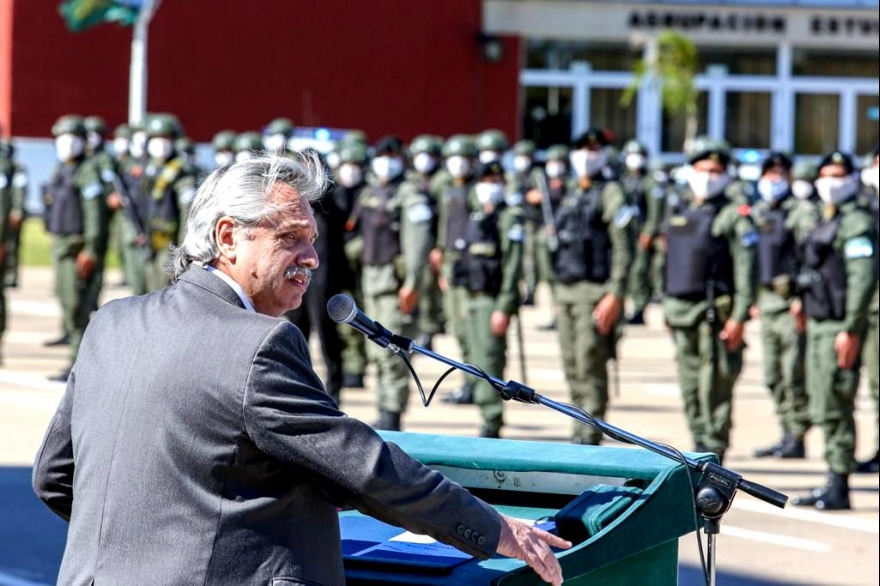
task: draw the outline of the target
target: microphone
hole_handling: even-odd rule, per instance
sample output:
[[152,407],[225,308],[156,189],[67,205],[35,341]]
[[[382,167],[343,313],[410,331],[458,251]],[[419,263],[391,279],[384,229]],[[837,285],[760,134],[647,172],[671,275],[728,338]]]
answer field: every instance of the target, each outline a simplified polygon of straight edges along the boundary
[[379,323],[374,321],[362,312],[357,306],[355,301],[350,295],[338,294],[330,298],[327,304],[327,313],[333,322],[347,324],[358,330],[383,348],[387,348],[392,345],[407,352],[412,351],[413,340],[394,334]]

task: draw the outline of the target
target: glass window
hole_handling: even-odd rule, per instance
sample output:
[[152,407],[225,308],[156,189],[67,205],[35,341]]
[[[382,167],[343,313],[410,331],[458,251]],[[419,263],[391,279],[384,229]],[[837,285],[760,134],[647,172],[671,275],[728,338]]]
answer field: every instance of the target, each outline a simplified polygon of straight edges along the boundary
[[877,144],[880,137],[880,122],[878,122],[878,115],[880,115],[880,97],[876,96],[860,95],[857,101],[857,115],[856,126],[857,130],[856,149],[856,153],[860,155],[870,152]]
[[727,92],[726,97],[726,140],[735,148],[760,149],[769,149],[771,141],[771,94],[767,92]]
[[726,65],[730,74],[757,75],[776,75],[777,69],[776,49],[772,47],[765,48],[729,47],[699,47],[699,71],[705,72],[710,65]]
[[524,137],[532,140],[542,149],[558,143],[568,144],[571,140],[572,124],[572,89],[568,87],[525,87],[523,132]]
[[839,118],[840,98],[839,94],[797,94],[795,109],[795,152],[804,155],[819,155],[827,153],[837,148],[839,143]]
[[636,137],[637,131],[637,95],[625,109],[621,104],[621,98],[625,90],[617,89],[592,88],[590,94],[590,105],[591,109],[589,117],[590,125],[612,131],[615,139],[613,145],[620,149],[629,140]]
[[632,71],[636,62],[641,58],[641,50],[623,43],[603,43],[576,41],[566,41],[531,39],[526,42],[526,68],[533,69],[568,70],[573,62],[589,62],[594,71]]
[[[682,152],[685,139],[686,122],[684,116],[679,116],[671,117],[664,108],[662,116],[663,124],[661,147],[663,152],[670,153],[678,153]],[[708,126],[708,96],[707,92],[700,92],[698,99],[698,126],[697,135],[705,134]]]
[[794,49],[793,54],[793,74],[797,76],[824,76],[874,78],[880,77],[880,59],[876,53],[859,52],[824,49]]

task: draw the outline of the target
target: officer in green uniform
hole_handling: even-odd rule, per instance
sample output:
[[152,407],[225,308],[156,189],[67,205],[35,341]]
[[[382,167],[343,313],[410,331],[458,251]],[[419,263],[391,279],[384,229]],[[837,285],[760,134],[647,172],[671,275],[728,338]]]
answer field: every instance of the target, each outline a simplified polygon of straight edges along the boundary
[[196,176],[199,183],[202,178],[206,176],[205,171],[198,165],[196,153],[196,146],[193,140],[186,136],[182,136],[175,141],[175,150],[186,164],[188,173]]
[[[625,195],[619,182],[607,179],[609,144],[604,131],[591,129],[575,140],[570,158],[576,177],[576,185],[560,203],[555,219],[558,248],[553,256],[558,307],[558,330],[564,370],[574,403],[597,418],[604,418],[608,402],[608,380],[607,363],[616,355],[633,245],[631,223],[634,217],[633,209],[626,205]],[[572,443],[598,445],[601,440],[601,432],[580,423],[574,423]]]
[[[875,453],[872,458],[858,464],[856,471],[860,473],[877,473],[880,469],[880,347],[878,347],[878,337],[880,333],[880,300],[876,289],[870,308],[868,333],[864,347],[863,358],[867,371],[870,390],[878,419],[875,431]],[[880,158],[878,158],[878,147],[875,147],[867,166],[862,173],[862,179],[865,189],[863,194],[864,204],[871,212],[873,216],[875,229],[879,231],[878,226],[880,219],[880,209],[878,197],[878,171],[880,171]],[[875,259],[880,260],[880,255],[875,254]]]
[[482,131],[477,137],[476,142],[476,146],[480,163],[501,162],[503,157],[509,146],[509,142],[506,135],[502,131],[495,129]]
[[666,256],[664,314],[676,346],[678,373],[687,419],[695,445],[695,451],[715,453],[721,460],[728,447],[732,420],[732,390],[742,370],[745,324],[755,300],[755,278],[757,247],[759,235],[750,216],[750,209],[737,201],[742,197],[728,174],[730,159],[728,145],[699,138],[689,159],[691,168],[686,175],[688,191],[672,211],[665,227]]
[[629,204],[638,210],[638,215],[633,224],[633,229],[636,234],[635,256],[630,276],[630,294],[633,306],[633,312],[629,320],[629,325],[645,325],[644,312],[659,284],[653,273],[656,254],[656,244],[662,222],[666,197],[666,189],[662,183],[658,183],[648,167],[648,149],[636,140],[630,140],[624,146],[622,153],[624,170],[621,180]]
[[[467,316],[466,324],[471,363],[493,377],[503,378],[506,359],[506,337],[511,317],[517,313],[519,305],[519,283],[525,234],[524,221],[521,207],[509,207],[505,202],[504,169],[498,161],[479,165],[475,175],[473,211],[468,220],[453,272],[453,284],[467,290]],[[479,433],[481,437],[498,438],[503,424],[503,400],[491,384],[484,380],[478,380],[474,392],[474,401],[480,408],[483,423]]]
[[[56,291],[60,301],[65,329],[70,334],[71,364],[75,361],[83,335],[99,292],[98,276],[101,272],[107,238],[106,188],[98,165],[86,156],[86,129],[82,118],[74,115],[61,116],[52,129],[59,162],[49,182],[47,195],[51,205],[48,209],[47,228],[53,235],[52,253],[56,276]],[[53,379],[66,380],[70,372],[69,368]]]
[[[410,146],[410,152],[412,159],[412,169],[401,189],[415,191],[423,194],[430,201],[431,225],[431,248],[435,246],[437,226],[437,203],[441,194],[438,191],[438,183],[435,178],[440,169],[442,160],[441,156],[442,144],[437,138],[431,135],[421,135],[414,138]],[[442,293],[439,287],[438,276],[432,269],[429,263],[425,263],[424,274],[421,280],[422,288],[418,293],[418,315],[419,345],[431,350],[433,337],[444,331]]]
[[[473,184],[474,162],[477,156],[476,144],[466,135],[453,135],[444,143],[442,153],[445,159],[445,166],[450,180],[438,201],[438,228],[435,248],[431,252],[429,260],[433,270],[439,274],[439,283],[444,295],[444,308],[446,319],[458,344],[462,362],[471,362],[466,326],[467,318],[467,290],[454,284],[452,277],[453,267],[464,244],[464,237],[471,211],[471,199]],[[457,404],[473,404],[474,382],[468,378],[464,384],[441,400]]]
[[806,321],[795,317],[800,314],[801,303],[797,295],[796,280],[799,273],[797,245],[817,222],[817,207],[810,203],[798,200],[791,193],[791,172],[793,164],[789,157],[780,153],[772,153],[763,163],[757,189],[760,199],[752,208],[752,216],[760,233],[757,276],[759,289],[758,308],[761,315],[761,326],[764,355],[764,380],[773,398],[778,419],[783,432],[781,440],[774,445],[754,451],[754,457],[801,458],[805,456],[804,437],[810,426],[805,377]]
[[[27,171],[20,163],[15,160],[15,149],[11,141],[0,141],[0,159],[4,159],[12,165],[12,175],[7,179],[7,188],[10,192],[8,219],[8,224],[5,241],[0,240],[0,246],[5,246],[5,273],[0,269],[0,276],[7,288],[18,287],[18,272],[20,251],[21,229],[24,219],[24,204],[28,189],[29,181]],[[0,261],[1,267],[4,261]]]
[[807,161],[801,161],[793,165],[791,176],[792,176],[792,194],[796,199],[809,202],[818,205],[821,203],[815,189],[814,183],[818,175],[818,170],[815,163]]
[[168,114],[158,114],[150,117],[145,125],[149,139],[147,147],[149,162],[146,172],[151,203],[148,226],[150,232],[154,256],[147,270],[147,282],[150,290],[159,290],[168,284],[168,277],[164,267],[170,261],[170,246],[181,241],[186,222],[187,211],[195,195],[198,177],[184,158],[175,149],[175,141],[183,135],[182,127],[175,116]]
[[263,152],[263,139],[260,133],[252,131],[248,131],[237,135],[234,142],[235,161],[238,162],[256,157],[258,154]]
[[224,130],[215,134],[212,140],[212,147],[214,151],[214,162],[217,168],[231,165],[235,160],[235,142],[237,135],[233,130]]
[[148,179],[146,172],[148,161],[146,155],[134,156],[140,149],[135,147],[135,130],[124,124],[117,127],[114,132],[114,149],[120,183],[108,199],[108,207],[116,213],[116,219],[119,230],[120,251],[125,279],[133,295],[143,295],[149,291],[147,284],[147,268],[154,255],[147,224],[150,205],[147,183]]
[[517,194],[523,199],[523,208],[526,231],[526,237],[524,242],[523,265],[523,275],[525,283],[526,294],[521,304],[527,306],[535,305],[535,292],[539,281],[538,270],[538,256],[537,233],[540,229],[541,223],[541,211],[540,206],[528,205],[526,201],[528,193],[537,189],[541,182],[535,175],[544,173],[543,167],[535,161],[536,144],[530,140],[520,140],[513,145],[513,170],[507,175],[508,193]]
[[[105,184],[106,192],[111,195],[116,192],[119,173],[117,159],[105,147],[105,139],[107,132],[107,126],[105,120],[99,116],[92,115],[84,118],[84,123],[87,132],[86,147],[86,154],[99,168],[102,180]],[[121,237],[119,221],[111,204],[111,198],[108,194],[108,240],[113,237],[113,247],[120,248],[119,241]],[[99,289],[103,281],[103,270],[96,276],[100,280]],[[95,306],[91,309],[96,312],[98,299],[94,298]],[[106,251],[110,247],[106,243],[102,248]],[[101,265],[105,264],[102,259]]]
[[285,155],[289,153],[288,143],[293,135],[294,129],[294,124],[289,118],[274,118],[267,126],[264,131],[263,138],[263,145],[266,152],[270,154]]
[[[370,168],[377,181],[362,191],[352,215],[363,240],[362,260],[363,264],[362,283],[366,312],[393,331],[407,335],[414,330],[412,315],[416,309],[424,266],[431,244],[431,211],[429,198],[421,192],[401,189],[405,169],[403,144],[396,136],[382,138],[376,145]],[[378,371],[377,399],[380,418],[373,424],[377,429],[396,430],[401,429],[401,415],[405,412],[409,397],[409,372],[403,360],[392,352],[370,343],[367,352]]]
[[868,313],[877,285],[877,238],[874,218],[858,201],[860,186],[852,158],[848,155],[835,150],[820,162],[816,189],[824,205],[823,218],[802,243],[802,271],[798,281],[808,322],[807,363],[807,384],[812,422],[822,429],[825,440],[825,458],[829,469],[827,483],[806,496],[793,499],[793,504],[827,510],[850,509],[849,474],[854,471],[856,434],[854,411],[860,376],[860,355],[868,328]]

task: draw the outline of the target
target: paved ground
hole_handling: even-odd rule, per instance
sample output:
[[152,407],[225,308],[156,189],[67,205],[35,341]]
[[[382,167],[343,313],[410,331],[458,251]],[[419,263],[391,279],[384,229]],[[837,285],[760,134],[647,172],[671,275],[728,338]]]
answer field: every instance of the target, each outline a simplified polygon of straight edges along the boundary
[[[30,464],[64,387],[45,379],[65,366],[65,349],[42,348],[42,342],[59,334],[58,308],[51,294],[51,273],[45,269],[29,269],[25,271],[20,288],[8,291],[10,315],[0,379],[0,586],[29,586],[53,583],[63,549],[65,525],[46,511],[29,490]],[[790,508],[780,512],[741,492],[726,518],[719,541],[719,586],[773,585],[878,585],[878,476],[854,477],[853,512],[823,513]],[[621,396],[616,398],[608,419],[613,424],[649,438],[687,449],[691,448],[676,387],[672,347],[655,311],[649,314],[649,327],[629,330],[621,348]],[[782,462],[751,459],[751,450],[777,440],[778,431],[769,397],[761,384],[762,351],[754,323],[750,328],[747,368],[736,391],[735,424],[732,449],[726,464],[746,477],[792,495],[822,483],[821,434],[816,430],[808,437],[808,460]],[[548,319],[546,298],[542,306],[524,311],[529,383],[551,398],[563,400],[567,397],[554,334],[536,329]],[[475,408],[449,406],[437,401],[427,410],[415,401],[405,422],[408,431],[467,435],[475,433],[480,422]],[[536,406],[513,404],[508,407],[506,438],[566,441],[569,425],[560,415]],[[693,533],[680,541],[681,584],[699,585],[699,559]],[[867,456],[873,448],[872,407],[865,391],[858,402],[859,455]],[[369,421],[376,415],[369,391],[345,391],[342,407],[353,415]],[[415,369],[431,384],[442,371],[440,365],[418,357]],[[443,337],[434,348],[443,354],[456,355],[450,340]],[[507,377],[519,378],[519,362],[514,353]],[[105,297],[124,296],[123,288],[109,286]],[[119,281],[118,273],[107,277],[110,286]]]

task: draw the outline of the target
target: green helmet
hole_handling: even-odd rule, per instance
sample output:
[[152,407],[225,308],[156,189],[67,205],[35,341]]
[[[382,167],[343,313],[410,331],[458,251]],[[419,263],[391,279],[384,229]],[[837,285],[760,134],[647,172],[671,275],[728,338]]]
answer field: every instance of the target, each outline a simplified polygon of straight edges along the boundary
[[52,133],[54,137],[57,137],[64,134],[73,134],[85,137],[87,132],[85,127],[83,118],[80,115],[65,115],[59,118],[52,127]]
[[648,149],[642,144],[638,140],[633,139],[628,141],[624,146],[621,152],[624,156],[629,155],[642,155],[647,157],[648,153]]
[[451,136],[445,143],[442,148],[442,155],[447,158],[454,156],[460,156],[472,158],[477,156],[477,148],[470,136],[461,134]]
[[491,151],[502,152],[507,150],[509,146],[508,140],[505,134],[499,130],[492,129],[482,132],[477,138],[477,147],[479,151]]
[[814,163],[807,161],[800,161],[793,166],[792,171],[792,181],[801,181],[814,182],[818,177],[818,166]]
[[517,155],[529,156],[533,156],[536,150],[536,146],[534,142],[530,140],[521,140],[514,144],[514,154]]
[[176,152],[191,155],[195,155],[195,143],[188,137],[179,137],[175,142],[175,148]]
[[431,135],[419,135],[413,139],[410,145],[410,151],[412,155],[423,153],[428,153],[434,155],[441,155],[442,143],[438,141],[436,137]]
[[237,135],[233,130],[224,130],[219,132],[213,137],[212,142],[213,149],[216,151],[229,151],[234,150],[234,145]]
[[234,145],[234,149],[236,153],[247,151],[252,151],[261,152],[263,149],[263,142],[262,135],[258,132],[245,132],[240,134],[235,138]]
[[724,165],[729,164],[731,156],[729,144],[725,141],[721,140],[716,140],[706,136],[700,136],[695,138],[687,154],[689,162],[692,165],[702,160],[710,158],[716,159]]
[[114,130],[113,134],[114,138],[121,138],[130,139],[133,133],[132,128],[127,124],[119,124]]
[[569,159],[569,147],[563,144],[556,144],[548,148],[546,152],[546,161],[563,161],[567,163]]
[[354,143],[359,144],[365,147],[368,146],[368,142],[366,133],[361,130],[356,129],[348,131],[342,139],[342,144],[349,144]]
[[146,120],[145,129],[149,138],[160,136],[168,136],[175,138],[182,136],[183,130],[179,120],[173,114],[156,114],[151,116]]
[[267,126],[265,130],[265,135],[282,134],[288,137],[292,135],[295,127],[292,121],[287,118],[274,118]]
[[342,144],[338,150],[339,160],[339,164],[352,163],[359,165],[365,165],[367,158],[367,152],[365,146],[355,143],[351,144]]
[[99,116],[88,116],[83,121],[87,132],[93,132],[103,136],[107,133],[107,126],[105,120]]

